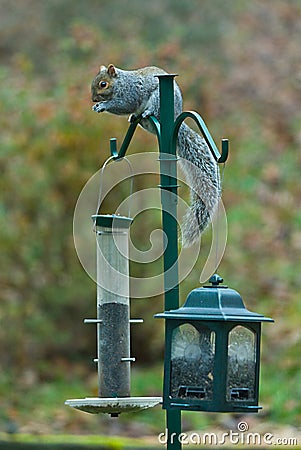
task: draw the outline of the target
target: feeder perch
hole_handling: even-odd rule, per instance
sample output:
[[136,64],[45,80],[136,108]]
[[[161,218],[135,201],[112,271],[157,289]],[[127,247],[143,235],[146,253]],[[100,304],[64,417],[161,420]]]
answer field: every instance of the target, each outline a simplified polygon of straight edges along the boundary
[[130,397],[130,364],[136,360],[130,354],[130,323],[141,323],[142,319],[130,319],[129,284],[129,229],[132,218],[114,215],[92,215],[96,234],[97,284],[97,319],[85,319],[84,323],[94,323],[97,327],[97,343],[98,355],[94,360],[98,367],[98,397],[67,400],[66,404],[77,409],[91,413],[106,413],[116,416],[122,412],[131,412],[152,407],[161,402],[161,397]]
[[163,402],[163,408],[168,409],[225,412],[256,412],[261,408],[258,403],[260,352],[261,322],[270,322],[274,320],[256,313],[248,311],[245,307],[240,294],[224,285],[220,285],[224,280],[217,275],[213,275],[209,281],[211,285],[195,289],[189,294],[184,305],[180,308],[155,315],[156,318],[166,318],[166,343]]

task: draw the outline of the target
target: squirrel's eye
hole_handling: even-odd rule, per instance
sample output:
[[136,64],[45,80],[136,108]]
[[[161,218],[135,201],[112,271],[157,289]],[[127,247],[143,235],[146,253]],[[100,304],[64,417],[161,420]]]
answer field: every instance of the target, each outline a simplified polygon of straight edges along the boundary
[[108,83],[104,81],[102,81],[99,83],[99,87],[101,88],[105,88],[106,87]]

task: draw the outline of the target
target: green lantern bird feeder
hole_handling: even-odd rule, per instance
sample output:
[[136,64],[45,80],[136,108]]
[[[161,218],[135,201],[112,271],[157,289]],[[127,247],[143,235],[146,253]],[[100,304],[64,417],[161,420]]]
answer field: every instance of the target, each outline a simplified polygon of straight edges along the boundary
[[167,409],[226,412],[256,412],[261,408],[258,404],[261,323],[273,320],[247,310],[238,292],[220,284],[224,280],[216,274],[209,278],[210,285],[195,289],[189,294],[184,305],[177,309],[163,312],[154,317],[166,319],[165,371],[164,380],[163,407]]

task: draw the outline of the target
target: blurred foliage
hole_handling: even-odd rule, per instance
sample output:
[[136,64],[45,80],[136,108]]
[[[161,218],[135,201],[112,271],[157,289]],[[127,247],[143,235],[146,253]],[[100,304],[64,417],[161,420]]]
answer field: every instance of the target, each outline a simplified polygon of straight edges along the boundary
[[[216,141],[223,137],[230,138],[231,152],[224,176],[224,198],[229,225],[228,246],[219,270],[228,285],[240,291],[249,308],[273,317],[276,324],[264,327],[262,398],[273,420],[298,424],[301,420],[300,323],[301,220],[300,143],[301,64],[300,60],[301,4],[299,0],[226,0],[171,0],[144,2],[133,0],[102,2],[95,0],[24,0],[20,2],[0,0],[0,85],[1,133],[0,159],[1,175],[0,221],[1,227],[0,317],[1,369],[0,375],[1,397],[11,388],[15,395],[3,401],[2,418],[18,416],[19,396],[36,386],[64,380],[71,383],[73,378],[87,376],[94,367],[86,362],[95,356],[95,329],[81,325],[82,318],[94,316],[95,286],[81,268],[73,246],[72,225],[74,207],[81,189],[109,155],[108,141],[113,135],[121,139],[127,127],[126,118],[99,116],[91,112],[89,85],[100,64],[114,63],[125,70],[154,64],[179,74],[178,81],[183,91],[185,109],[195,109],[201,113]],[[162,324],[152,319],[153,313],[163,310],[162,298],[135,301],[132,306],[132,315],[145,317],[145,325],[133,327],[133,353],[143,364],[162,360],[163,348]],[[156,151],[155,139],[140,129],[129,151]],[[182,298],[197,285],[201,268],[198,264],[181,286]],[[114,191],[117,204],[124,196],[123,189]],[[204,237],[204,253],[211,239],[209,230]],[[137,184],[141,190],[151,181],[140,179]],[[143,248],[144,229],[137,238]],[[143,276],[145,268],[134,267]]]

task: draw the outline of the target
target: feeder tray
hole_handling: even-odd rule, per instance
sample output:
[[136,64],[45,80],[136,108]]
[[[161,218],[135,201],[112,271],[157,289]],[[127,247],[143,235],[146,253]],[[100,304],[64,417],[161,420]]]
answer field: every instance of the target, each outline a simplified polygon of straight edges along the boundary
[[76,409],[86,412],[94,414],[103,413],[111,414],[111,416],[115,417],[124,412],[135,412],[153,407],[162,402],[162,397],[130,397],[108,398],[101,398],[97,397],[93,398],[89,398],[79,399],[74,399],[66,400],[65,404]]

